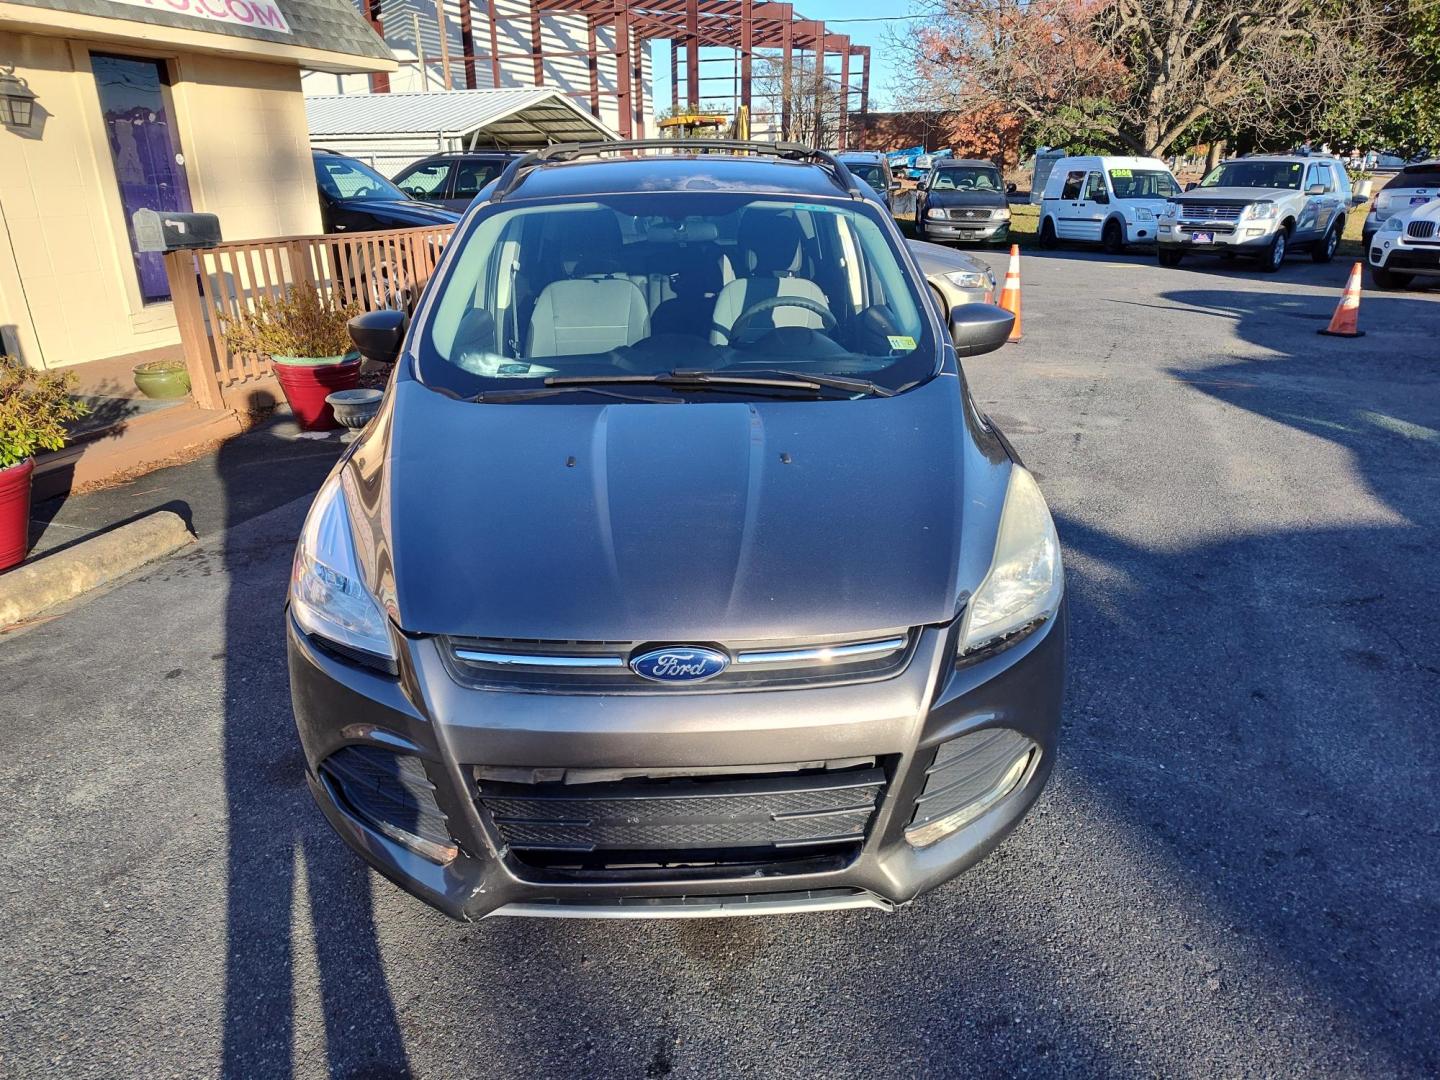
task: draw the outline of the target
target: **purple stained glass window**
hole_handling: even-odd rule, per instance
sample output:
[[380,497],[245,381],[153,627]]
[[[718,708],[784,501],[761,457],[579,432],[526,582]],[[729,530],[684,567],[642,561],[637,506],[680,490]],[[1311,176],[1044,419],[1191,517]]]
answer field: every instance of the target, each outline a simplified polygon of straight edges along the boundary
[[162,255],[136,251],[132,217],[136,209],[147,208],[164,212],[189,212],[192,206],[168,89],[168,72],[163,61],[92,53],[91,59],[142,298],[147,304],[168,301],[170,296]]

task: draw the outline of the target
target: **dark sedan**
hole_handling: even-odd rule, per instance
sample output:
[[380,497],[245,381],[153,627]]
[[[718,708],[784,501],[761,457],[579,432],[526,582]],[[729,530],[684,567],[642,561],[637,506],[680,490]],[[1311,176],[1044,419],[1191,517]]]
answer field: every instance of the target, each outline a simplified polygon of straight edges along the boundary
[[401,170],[395,177],[395,185],[409,197],[444,206],[457,212],[465,210],[481,189],[495,179],[511,161],[520,156],[522,152],[497,150],[484,152],[451,152],[434,154],[415,162]]
[[1010,216],[1006,186],[997,167],[988,161],[946,159],[936,165],[920,183],[917,195],[916,222],[916,237],[928,241],[959,241],[1001,243],[1008,241]]

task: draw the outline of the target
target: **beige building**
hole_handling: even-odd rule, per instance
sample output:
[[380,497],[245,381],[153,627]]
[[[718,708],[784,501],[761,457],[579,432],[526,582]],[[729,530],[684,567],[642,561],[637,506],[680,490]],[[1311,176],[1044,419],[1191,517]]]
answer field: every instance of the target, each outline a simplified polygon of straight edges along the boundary
[[160,256],[136,252],[128,222],[137,207],[217,213],[226,241],[321,232],[301,81],[302,70],[342,73],[389,72],[395,66],[387,47],[344,0],[0,0],[0,93],[20,79],[35,99],[30,124],[0,124],[0,352],[18,356],[30,366],[49,368],[173,348],[179,340]]

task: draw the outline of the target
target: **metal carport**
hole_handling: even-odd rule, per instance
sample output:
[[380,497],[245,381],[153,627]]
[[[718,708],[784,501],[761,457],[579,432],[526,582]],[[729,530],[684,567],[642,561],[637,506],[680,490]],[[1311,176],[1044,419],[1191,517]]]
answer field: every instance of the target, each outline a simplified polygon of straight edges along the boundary
[[437,151],[482,148],[536,149],[556,142],[614,140],[618,135],[568,96],[553,88],[456,90],[426,93],[351,94],[308,97],[305,102],[312,146],[338,151],[367,161],[384,174],[392,175],[410,162]]

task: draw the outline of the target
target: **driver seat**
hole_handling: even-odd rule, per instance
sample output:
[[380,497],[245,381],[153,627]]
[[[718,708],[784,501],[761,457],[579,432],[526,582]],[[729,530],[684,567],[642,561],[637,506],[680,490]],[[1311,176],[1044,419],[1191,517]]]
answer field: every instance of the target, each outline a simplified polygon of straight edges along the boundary
[[[738,231],[738,252],[750,263],[746,273],[727,283],[716,298],[710,334],[711,343],[718,346],[731,344],[730,332],[740,315],[758,302],[778,296],[792,296],[811,300],[829,309],[829,301],[816,282],[793,275],[801,259],[802,232],[793,215],[784,212],[749,210],[742,216]],[[795,306],[782,306],[756,317],[750,324],[750,330],[786,327],[823,328],[824,323],[816,313]]]

